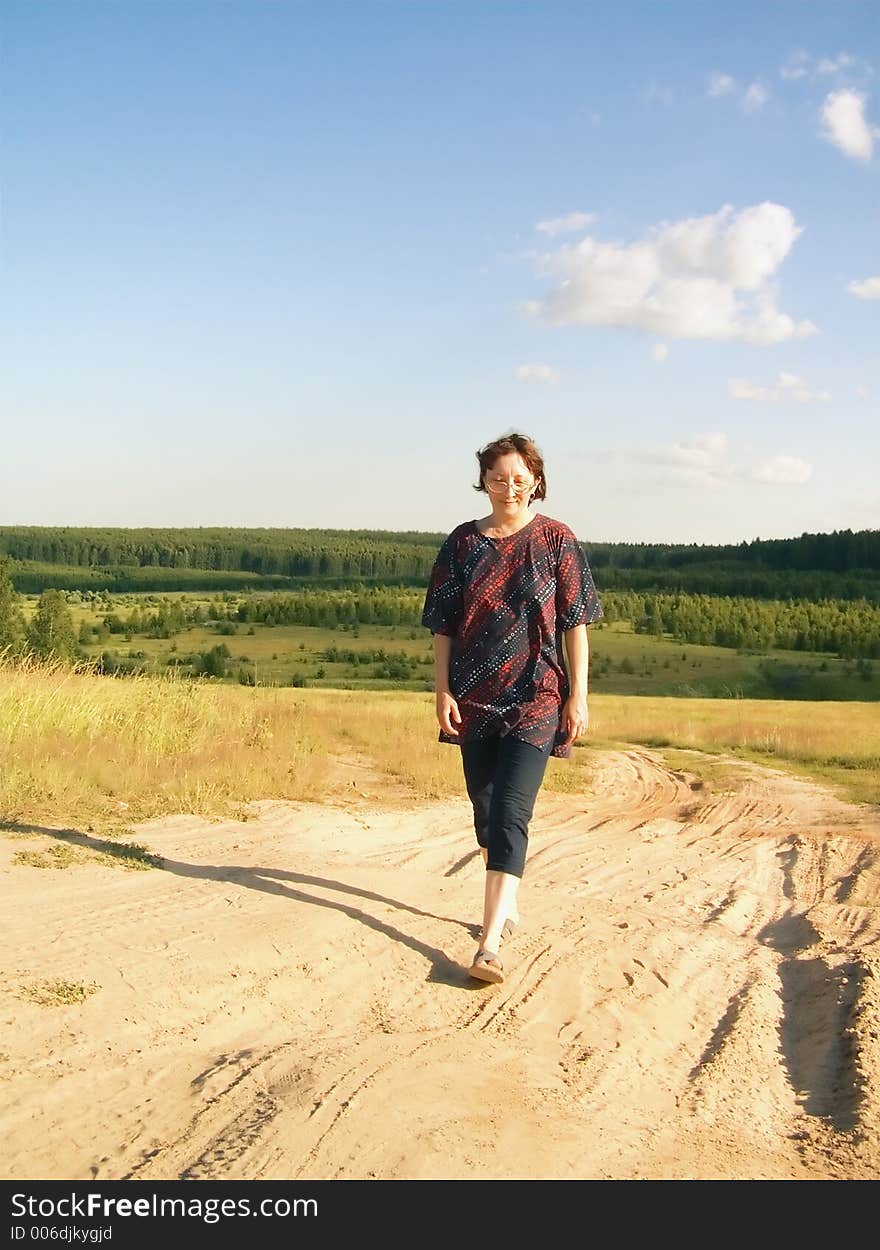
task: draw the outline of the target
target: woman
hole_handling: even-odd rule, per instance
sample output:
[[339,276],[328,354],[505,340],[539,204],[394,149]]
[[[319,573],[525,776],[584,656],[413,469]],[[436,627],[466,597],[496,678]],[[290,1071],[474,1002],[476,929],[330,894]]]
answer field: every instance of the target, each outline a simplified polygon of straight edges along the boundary
[[498,947],[518,924],[517,891],[525,865],[529,823],[550,754],[568,758],[573,743],[588,727],[587,695],[589,650],[586,627],[602,615],[589,565],[571,528],[531,509],[532,502],[546,498],[546,480],[542,455],[530,437],[513,432],[478,450],[479,480],[474,488],[488,495],[492,514],[457,526],[442,544],[432,571],[421,621],[433,633],[436,707],[440,741],[460,745],[467,792],[473,806],[475,831],[486,866],[483,923],[479,946],[469,971],[476,979],[498,983],[505,978]]

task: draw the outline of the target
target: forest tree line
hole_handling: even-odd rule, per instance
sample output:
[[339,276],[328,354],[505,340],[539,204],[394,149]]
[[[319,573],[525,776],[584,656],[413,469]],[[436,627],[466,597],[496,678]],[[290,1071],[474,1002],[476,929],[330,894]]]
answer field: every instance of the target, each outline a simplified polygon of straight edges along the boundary
[[[241,588],[292,589],[309,582],[339,587],[361,583],[424,586],[444,535],[409,531],[286,529],[147,529],[48,527],[0,527],[0,555],[9,556],[14,586],[22,593],[37,593],[50,588],[127,592]],[[880,604],[880,530],[843,530],[788,539],[762,540],[725,545],[582,542],[600,590],[676,592],[781,600],[863,599]]]
[[[313,588],[289,594],[240,595],[227,591],[205,603],[151,596],[122,608],[105,592],[43,591],[29,623],[10,575],[8,562],[0,561],[0,649],[74,658],[83,643],[100,643],[115,635],[171,638],[192,627],[212,624],[217,633],[234,632],[237,625],[261,626],[300,625],[354,630],[365,624],[420,627],[425,591],[395,587],[362,587],[351,591]],[[880,659],[880,606],[864,600],[760,600],[741,597],[608,591],[601,593],[605,622],[628,621],[637,632],[666,636],[682,643],[718,646],[760,652],[783,650],[830,653],[846,658]],[[94,620],[75,631],[68,600],[90,603]]]

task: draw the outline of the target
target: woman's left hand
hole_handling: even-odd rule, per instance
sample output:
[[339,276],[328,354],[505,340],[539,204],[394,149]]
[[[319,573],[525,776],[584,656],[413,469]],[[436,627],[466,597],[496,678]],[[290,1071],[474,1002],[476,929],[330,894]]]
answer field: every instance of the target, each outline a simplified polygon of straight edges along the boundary
[[589,714],[586,696],[578,696],[573,694],[569,697],[564,705],[562,715],[562,726],[566,734],[564,745],[569,746],[579,737],[586,733],[589,726]]

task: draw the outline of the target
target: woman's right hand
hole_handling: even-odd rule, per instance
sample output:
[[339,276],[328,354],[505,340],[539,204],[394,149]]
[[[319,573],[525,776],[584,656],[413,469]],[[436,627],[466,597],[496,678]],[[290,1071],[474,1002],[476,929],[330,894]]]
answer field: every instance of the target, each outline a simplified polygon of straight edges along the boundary
[[457,702],[453,696],[447,691],[441,691],[436,693],[436,715],[442,731],[451,736],[458,736],[457,726],[461,724],[461,717]]

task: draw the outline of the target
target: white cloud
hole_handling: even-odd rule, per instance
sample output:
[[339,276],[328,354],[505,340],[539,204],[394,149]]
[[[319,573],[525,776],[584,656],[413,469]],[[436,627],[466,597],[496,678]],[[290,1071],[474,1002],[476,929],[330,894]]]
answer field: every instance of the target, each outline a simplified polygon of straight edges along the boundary
[[749,86],[744,95],[742,102],[742,107],[745,112],[750,113],[757,112],[762,108],[769,98],[769,90],[758,82],[754,82]]
[[576,233],[582,231],[595,222],[597,214],[580,212],[573,212],[567,215],[539,222],[535,226],[536,230],[551,237],[561,234]]
[[874,276],[863,280],[850,282],[847,289],[853,294],[863,299],[880,299],[880,276]]
[[766,388],[760,387],[745,378],[731,378],[728,382],[728,390],[731,396],[735,399],[760,401],[770,397],[770,391]]
[[827,94],[822,110],[822,136],[852,158],[869,162],[873,152],[873,143],[878,131],[870,126],[865,115],[867,96],[852,90],[844,89]]
[[707,97],[716,98],[738,94],[740,98],[740,107],[747,113],[752,113],[760,110],[769,98],[770,92],[765,86],[756,81],[741,91],[735,79],[727,74],[716,72],[708,76],[706,91]]
[[556,281],[556,287],[543,299],[529,302],[528,310],[554,324],[587,324],[635,327],[666,338],[737,340],[763,344],[812,335],[817,328],[808,321],[797,322],[777,309],[771,282],[801,231],[788,207],[767,202],[735,212],[729,204],[713,215],[661,224],[633,243],[605,243],[588,236],[576,244],[567,244],[539,258],[538,273]]
[[716,431],[696,436],[688,441],[653,446],[598,448],[589,453],[594,463],[615,464],[630,476],[635,465],[648,466],[656,471],[647,474],[647,480],[668,485],[673,483],[704,488],[747,482],[756,482],[779,485],[802,485],[812,476],[812,466],[800,457],[780,454],[752,464],[732,447],[726,434]]
[[780,69],[780,75],[784,80],[795,81],[809,75],[811,58],[805,50],[797,50]]
[[665,451],[670,463],[708,470],[713,469],[717,466],[727,449],[729,439],[723,432],[713,432],[698,436],[689,443],[673,443]]
[[839,53],[837,57],[820,59],[816,66],[816,73],[822,76],[830,75],[854,66],[855,62],[855,58],[846,53]]
[[812,466],[801,458],[787,455],[777,455],[752,468],[751,476],[753,480],[769,484],[784,485],[800,485],[808,481],[812,475]]
[[856,397],[861,400],[869,400],[871,393],[870,388],[863,385],[861,385],[856,388]]
[[786,81],[797,81],[808,77],[813,82],[834,75],[845,73],[855,73],[869,77],[872,71],[870,66],[863,60],[842,51],[835,56],[814,57],[804,50],[797,50],[780,69],[780,76]]
[[736,84],[735,79],[725,73],[715,72],[710,74],[707,83],[707,94],[711,97],[717,97],[728,94],[734,91]]
[[676,442],[672,444],[632,449],[628,455],[629,461],[663,468],[665,477],[696,485],[711,485],[724,475],[723,463],[728,443],[727,436],[719,431],[697,436],[688,442]]
[[528,363],[515,368],[515,376],[517,380],[530,383],[536,383],[548,385],[555,385],[560,380],[560,373],[547,364],[543,363]]
[[828,402],[831,398],[831,392],[812,390],[802,377],[786,372],[780,372],[775,385],[765,386],[756,384],[745,378],[731,378],[728,382],[728,391],[733,398],[758,402],[785,402],[808,403]]
[[653,360],[659,363],[661,363],[667,359],[668,353],[668,345],[661,343],[653,346],[651,353]]

